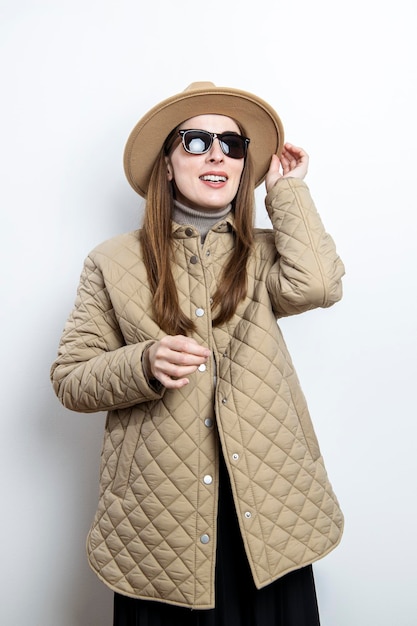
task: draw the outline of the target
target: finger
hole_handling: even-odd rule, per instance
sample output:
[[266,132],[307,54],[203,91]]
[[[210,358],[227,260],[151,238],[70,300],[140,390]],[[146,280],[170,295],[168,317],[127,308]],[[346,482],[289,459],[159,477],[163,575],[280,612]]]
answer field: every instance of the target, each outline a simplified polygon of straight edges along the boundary
[[[207,361],[211,353],[208,349],[201,346],[194,341],[185,341],[186,337],[167,337],[162,340],[151,349],[150,356],[153,370],[166,371],[167,367],[173,366],[194,367],[194,369]],[[167,372],[171,375],[171,371]]]
[[155,364],[161,363],[161,364],[165,363],[173,365],[179,367],[188,367],[192,366],[197,367],[203,363],[206,363],[209,357],[205,354],[201,355],[187,353],[170,350],[162,350],[156,353],[155,358]]
[[296,156],[292,153],[288,151],[286,151],[284,156],[286,165],[287,166],[287,170],[290,171],[296,167],[298,162]]
[[160,345],[166,347],[173,352],[184,354],[193,355],[206,358],[210,356],[211,352],[207,347],[200,345],[197,341],[192,338],[181,335],[175,336],[167,336],[161,340]]
[[278,155],[277,154],[273,154],[271,157],[270,165],[269,168],[268,172],[274,173],[272,172],[278,172],[280,168],[280,159]]
[[302,148],[293,144],[286,142],[284,145],[284,149],[292,154],[297,154],[301,152],[304,152]]
[[266,176],[265,181],[266,190],[268,191],[273,188],[277,181],[282,177],[281,171],[281,165],[280,158],[276,154],[272,155],[270,165]]
[[200,364],[198,364],[187,366],[176,365],[176,364],[165,361],[155,362],[154,371],[157,377],[159,375],[167,376],[178,379],[186,377],[189,375],[194,373],[198,368]]
[[283,151],[290,160],[292,159],[301,160],[308,159],[308,155],[303,148],[294,145],[289,143],[284,144],[284,149]]
[[290,171],[291,167],[291,155],[284,151],[283,152],[281,156],[281,162],[282,168],[284,175],[288,173]]
[[159,375],[157,378],[161,383],[165,387],[169,389],[178,389],[183,387],[189,383],[189,379],[187,378],[180,378],[178,379],[172,378],[164,374]]

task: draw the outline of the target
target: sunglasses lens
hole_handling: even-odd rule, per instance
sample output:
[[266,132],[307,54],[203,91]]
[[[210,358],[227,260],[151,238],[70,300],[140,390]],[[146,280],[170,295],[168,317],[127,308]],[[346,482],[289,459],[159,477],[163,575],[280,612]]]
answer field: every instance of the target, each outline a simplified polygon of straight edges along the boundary
[[193,154],[201,154],[205,152],[209,149],[211,142],[211,138],[210,134],[203,131],[186,131],[183,136],[186,150]]
[[222,134],[220,140],[222,150],[225,154],[231,158],[240,159],[245,157],[246,153],[246,145],[245,138],[239,135],[231,134]]

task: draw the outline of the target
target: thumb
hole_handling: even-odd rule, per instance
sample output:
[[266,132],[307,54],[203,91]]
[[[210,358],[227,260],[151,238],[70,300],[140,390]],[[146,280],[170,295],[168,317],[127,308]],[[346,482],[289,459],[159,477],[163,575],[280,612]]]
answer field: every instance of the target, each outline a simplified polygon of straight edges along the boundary
[[282,176],[280,169],[281,163],[279,158],[275,153],[271,159],[270,166],[266,176],[265,181],[266,190],[269,191],[276,183]]

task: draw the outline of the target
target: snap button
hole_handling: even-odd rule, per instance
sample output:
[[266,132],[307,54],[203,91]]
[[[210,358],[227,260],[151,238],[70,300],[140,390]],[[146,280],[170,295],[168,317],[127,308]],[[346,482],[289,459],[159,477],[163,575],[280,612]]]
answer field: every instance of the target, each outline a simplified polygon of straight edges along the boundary
[[252,516],[252,514],[251,513],[247,511],[244,515],[246,519],[250,519]]
[[207,428],[211,428],[213,424],[213,420],[210,418],[206,418],[204,421],[204,423]]
[[237,461],[239,458],[239,454],[235,453],[232,455],[232,459],[235,461]]
[[185,234],[189,237],[193,236],[194,233],[193,229],[188,227],[188,228],[185,229]]
[[226,405],[225,404],[227,403],[227,399],[225,398],[222,399],[222,404]]
[[197,256],[193,255],[192,257],[191,255],[190,262],[192,264],[197,264],[198,260]]
[[208,544],[210,540],[210,538],[208,534],[202,534],[200,538],[200,542],[203,544]]
[[204,316],[204,309],[200,308],[197,308],[195,311],[195,313],[197,317],[201,317]]
[[208,250],[207,249],[206,254],[207,257],[210,256],[210,250]]
[[205,372],[207,368],[206,364],[203,363],[198,366],[198,370],[201,372]]
[[203,479],[204,484],[208,485],[212,484],[213,480],[212,476],[210,475],[205,475]]

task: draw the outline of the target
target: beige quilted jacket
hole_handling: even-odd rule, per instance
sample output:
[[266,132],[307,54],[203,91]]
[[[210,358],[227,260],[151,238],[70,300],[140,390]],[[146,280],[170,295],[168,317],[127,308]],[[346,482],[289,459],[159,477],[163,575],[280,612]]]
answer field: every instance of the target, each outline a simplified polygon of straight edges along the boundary
[[203,609],[214,607],[214,587],[219,445],[223,451],[230,477],[243,540],[255,583],[259,589],[290,571],[313,562],[330,552],[341,539],[343,517],[328,479],[302,391],[276,319],[318,307],[328,307],[340,299],[343,267],[330,236],[325,232],[305,183],[296,179],[281,179],[265,199],[274,229],[256,229],[254,252],[248,267],[248,293],[230,323],[212,329],[210,303],[222,267],[233,246],[232,218],[220,222],[209,232],[203,246],[195,228],[174,224],[175,274],[182,308],[197,322],[196,340],[212,349],[213,359],[190,377],[190,383],[179,391],[149,386],[140,363],[146,346],[164,335],[151,316],[151,298],[136,232],[119,236],[98,246],[86,260],[74,309],[66,325],[52,373],[53,387],[65,407],[82,412],[108,411],[102,455],[99,506],[87,541],[90,566],[109,587],[122,594]]

